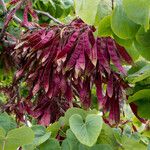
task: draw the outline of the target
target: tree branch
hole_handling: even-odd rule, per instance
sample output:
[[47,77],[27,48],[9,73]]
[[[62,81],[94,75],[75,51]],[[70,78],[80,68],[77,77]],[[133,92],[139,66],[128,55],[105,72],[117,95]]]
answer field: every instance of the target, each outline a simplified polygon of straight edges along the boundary
[[37,10],[34,11],[38,14],[40,14],[46,16],[51,19],[56,23],[59,24],[64,24],[52,16],[48,13],[43,11]]

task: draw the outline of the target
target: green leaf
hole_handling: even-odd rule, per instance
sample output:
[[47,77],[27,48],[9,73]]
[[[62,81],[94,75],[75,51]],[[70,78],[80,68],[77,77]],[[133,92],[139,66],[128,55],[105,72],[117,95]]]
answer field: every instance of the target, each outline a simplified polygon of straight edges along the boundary
[[128,137],[124,136],[122,138],[122,146],[124,150],[146,150],[147,149],[145,145],[140,143],[139,142],[132,139]]
[[55,138],[60,128],[60,126],[59,122],[56,122],[47,127],[47,131],[51,133],[51,137],[54,138]]
[[37,9],[48,12],[53,16],[55,16],[56,11],[56,7],[54,2],[51,0],[35,0],[34,3],[34,8]]
[[78,147],[80,143],[77,139],[76,137],[70,129],[68,129],[66,133],[67,137],[66,139],[68,140],[68,147],[69,145],[68,149],[70,147],[71,150],[75,150],[79,148]]
[[111,15],[112,11],[112,9],[111,5],[112,1],[110,0],[100,0],[99,4],[98,5],[97,14],[96,15],[95,26],[98,26],[100,21],[105,17],[108,17],[106,16]]
[[106,144],[110,145],[110,147],[114,150],[118,150],[118,145],[117,141],[114,136],[114,133],[111,127],[110,128],[107,124],[103,124],[103,126],[100,134],[97,141],[98,144]]
[[150,77],[150,64],[148,64],[136,72],[128,76],[127,79],[130,83],[135,83],[143,80],[149,77]]
[[142,136],[146,136],[146,137],[150,138],[150,131],[148,130],[142,132]]
[[114,10],[112,14],[111,25],[113,31],[119,38],[126,39],[130,39],[134,38],[135,35],[139,28],[139,25],[135,24],[132,20],[128,19],[121,5],[122,4],[118,5],[117,5]]
[[150,61],[150,45],[149,47],[145,47],[139,43],[135,40],[134,43],[135,46],[138,51],[142,57],[143,57],[149,61]]
[[3,150],[2,147],[4,143],[3,141],[4,141],[6,133],[4,129],[0,127],[0,150]]
[[97,144],[91,147],[88,147],[82,144],[79,145],[79,150],[113,150],[109,145],[105,144]]
[[134,66],[131,67],[128,71],[128,75],[131,75],[137,72],[149,63],[145,62],[147,61],[137,61]]
[[64,10],[62,5],[58,4],[55,4],[56,10],[55,16],[56,18],[60,18],[63,14]]
[[114,128],[113,130],[113,134],[117,142],[117,143],[121,144],[121,131],[122,133],[121,129],[117,128]]
[[38,125],[36,125],[31,128],[34,132],[35,136],[35,138],[33,142],[33,145],[37,146],[43,143],[50,138],[50,133],[47,133],[45,127]]
[[125,46],[130,47],[132,45],[133,41],[132,39],[123,39],[118,37],[117,35],[113,34],[113,36],[117,43],[125,47]]
[[[62,150],[73,150],[70,146],[70,144],[69,144],[67,139],[65,139],[62,143],[61,147],[62,145]],[[78,150],[77,147],[76,150]]]
[[150,141],[148,144],[147,150],[150,150]]
[[73,133],[69,128],[66,133],[66,138],[63,142],[62,145],[62,150],[78,150],[79,148],[80,143],[77,139]]
[[97,144],[91,147],[89,147],[80,143],[77,139],[73,133],[69,128],[66,133],[67,136],[65,140],[63,141],[62,146],[62,150],[112,150],[110,146],[107,144]]
[[54,0],[49,0],[48,5],[48,12],[53,16],[55,16],[56,11],[56,7],[54,2],[52,1]]
[[69,120],[72,115],[77,114],[81,115],[84,119],[85,118],[87,114],[86,111],[80,108],[71,108],[67,110],[65,114],[65,124],[69,124]]
[[150,47],[150,31],[149,29],[146,33],[143,27],[141,27],[138,31],[136,35],[136,39],[138,43],[145,47]]
[[0,139],[1,141],[4,137],[5,139],[6,132],[1,126],[0,129]]
[[39,146],[39,150],[61,150],[61,148],[58,141],[55,139],[50,139],[46,141],[46,142]]
[[126,51],[127,51],[132,58],[134,62],[135,61],[138,60],[138,59],[140,55],[136,48],[135,47],[134,43],[132,43],[132,45],[128,47],[129,46],[125,46]]
[[94,25],[97,12],[99,2],[101,1],[99,0],[93,0],[95,1],[91,0],[74,0],[75,4],[75,11],[78,16],[85,22],[90,25]]
[[8,132],[7,136],[5,138],[4,136],[0,143],[0,147],[5,146],[3,150],[16,150],[18,147],[23,145],[32,143],[32,142],[34,138],[34,134],[31,128],[26,127],[22,127],[20,128],[14,129]]
[[105,17],[99,22],[98,31],[98,36],[100,36],[107,37],[112,35],[111,22],[111,16],[107,16]]
[[144,26],[145,30],[148,30],[149,28],[149,23],[150,15],[149,17],[150,11],[150,1],[148,0],[123,0],[123,5],[125,12],[130,19],[136,23],[141,25]]
[[[89,149],[90,150],[114,150],[107,144],[98,144]],[[81,150],[82,150],[82,149],[81,148]]]
[[6,132],[8,132],[8,131],[17,127],[16,122],[12,119],[14,118],[12,118],[6,113],[1,113],[0,116],[0,126],[4,129],[5,129]]
[[64,0],[62,1],[65,9],[67,9],[73,6],[74,5],[74,1],[72,0]]
[[[149,116],[150,112],[150,108],[149,110],[150,106],[150,101],[146,99],[145,101],[145,99],[141,101],[139,100],[134,103],[136,104],[138,109],[137,110],[138,115],[142,118],[149,119],[150,119],[150,114]],[[150,98],[149,96],[148,98]]]
[[129,97],[128,101],[129,103],[140,100],[142,101],[143,100],[149,100],[150,102],[150,89],[144,89],[142,90],[141,90],[137,92],[133,95]]
[[86,120],[85,118],[85,122],[84,122],[82,117],[80,116],[82,115],[74,114],[76,115],[72,115],[69,120],[70,127],[72,131],[75,135],[78,140],[83,144],[89,146],[93,146],[96,142],[99,135],[101,131],[102,125],[102,119],[100,115],[91,114],[87,115]]
[[88,114],[97,114],[98,112],[98,111],[94,109],[89,111],[86,111],[80,108],[74,108],[76,107],[72,108],[71,108],[66,111],[64,120],[65,122],[65,124],[69,125],[69,120],[72,115],[77,114],[81,115],[84,119],[85,119]]
[[31,128],[33,131],[35,136],[34,140],[31,144],[27,145],[26,144],[23,148],[23,150],[33,150],[38,146],[47,141],[50,137],[50,133],[48,133],[47,134],[46,129],[44,126],[38,125],[34,125],[36,126],[32,126]]

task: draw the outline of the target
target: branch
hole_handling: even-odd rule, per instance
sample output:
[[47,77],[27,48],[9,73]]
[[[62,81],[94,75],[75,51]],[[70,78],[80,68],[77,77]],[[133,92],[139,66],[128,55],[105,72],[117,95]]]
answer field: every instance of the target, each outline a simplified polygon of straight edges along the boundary
[[21,26],[22,24],[22,22],[20,18],[18,18],[15,14],[13,17],[13,20],[20,24]]
[[[19,9],[24,2],[26,0],[24,0],[20,2],[16,5],[16,7],[11,9],[8,13],[9,14],[6,14],[3,27],[0,33],[0,40],[4,37],[4,33],[5,33],[7,26],[8,28],[9,23],[18,9]],[[3,9],[5,9],[5,4],[4,2]],[[3,0],[0,1],[3,2],[1,1],[5,2]],[[7,11],[7,8],[6,9]]]
[[[6,16],[3,27],[0,33],[0,40],[3,38],[4,34],[5,31],[8,26],[8,25],[11,20],[12,19],[13,19],[17,22],[22,26],[22,22],[15,14],[15,13],[21,6],[26,0],[23,0],[17,4],[16,7],[11,9]],[[6,11],[7,13],[7,9],[3,0],[0,0],[1,4],[3,2],[4,5],[2,5],[4,10],[6,7]],[[30,29],[29,27],[23,25],[25,28]],[[10,17],[8,18],[10,19],[6,20],[8,16]]]
[[41,14],[48,17],[48,18],[52,19],[55,23],[63,25],[61,24],[64,24],[52,16],[48,13],[43,11],[37,10],[34,11],[38,14]]
[[[0,0],[0,4],[2,5],[3,11],[5,13],[7,13],[7,10],[4,0]],[[13,20],[20,24],[22,27],[22,22],[20,18],[18,18],[15,14],[13,17]],[[26,28],[29,28],[25,26],[23,26]]]
[[13,20],[20,24],[20,26],[21,26],[29,30],[35,29],[37,27],[30,27],[23,24],[22,25],[22,20],[15,15],[13,16]]

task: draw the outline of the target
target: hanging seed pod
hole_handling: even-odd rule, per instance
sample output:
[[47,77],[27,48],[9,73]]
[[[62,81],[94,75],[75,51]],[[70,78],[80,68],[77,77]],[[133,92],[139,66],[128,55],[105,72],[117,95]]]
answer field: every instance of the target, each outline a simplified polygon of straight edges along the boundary
[[[82,20],[78,19],[72,22],[68,25],[53,26],[49,28],[39,29],[26,32],[16,47],[16,54],[23,58],[20,64],[20,69],[16,73],[15,80],[16,82],[23,78],[28,84],[30,92],[30,99],[34,96],[36,96],[36,101],[33,108],[31,108],[35,113],[31,114],[39,119],[39,123],[46,125],[58,119],[69,107],[75,103],[75,98],[80,99],[82,105],[85,109],[90,107],[91,103],[91,89],[95,84],[98,101],[101,109],[102,107],[105,114],[108,110],[110,114],[109,117],[112,123],[119,123],[120,117],[120,103],[123,99],[122,92],[125,88],[122,83],[127,84],[121,79],[120,74],[125,75],[126,73],[121,63],[123,59],[131,64],[132,60],[124,49],[115,43],[115,41],[111,38],[94,38],[93,32],[93,28],[87,25]],[[115,73],[111,66],[114,65],[120,73]],[[108,89],[104,92],[103,88],[104,83]]]

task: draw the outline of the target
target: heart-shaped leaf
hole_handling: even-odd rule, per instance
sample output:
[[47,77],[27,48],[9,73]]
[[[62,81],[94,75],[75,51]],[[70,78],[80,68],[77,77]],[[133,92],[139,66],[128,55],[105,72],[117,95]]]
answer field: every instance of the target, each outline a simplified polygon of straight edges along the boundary
[[96,142],[99,135],[101,131],[102,126],[103,122],[102,124],[102,119],[100,115],[91,114],[87,115],[86,120],[85,118],[85,123],[83,119],[80,115],[76,114],[75,114],[71,116],[69,120],[70,127],[72,131],[75,135],[78,140],[83,144],[89,146],[93,146]]
[[7,135],[5,135],[2,131],[1,129],[0,132],[0,150],[1,150],[1,147],[3,147],[3,150],[16,150],[18,147],[23,145],[32,143],[32,142],[34,138],[34,133],[31,128],[27,127],[20,127],[22,128],[17,128],[10,131],[9,131]]
[[77,114],[81,115],[84,120],[88,114],[96,114],[99,112],[95,109],[87,111],[86,111],[80,108],[71,108],[67,110],[64,117],[65,117],[65,124],[69,125],[69,120],[72,115]]
[[5,128],[6,133],[7,132],[12,129],[16,128],[17,125],[16,124],[14,120],[13,121],[13,117],[12,119],[7,113],[1,113],[0,116],[0,125],[4,130]]
[[35,136],[34,140],[31,144],[27,145],[25,145],[23,146],[23,150],[35,150],[36,147],[47,141],[50,137],[50,133],[48,132],[46,132],[46,128],[43,126],[39,125],[35,125],[30,128],[33,130]]

